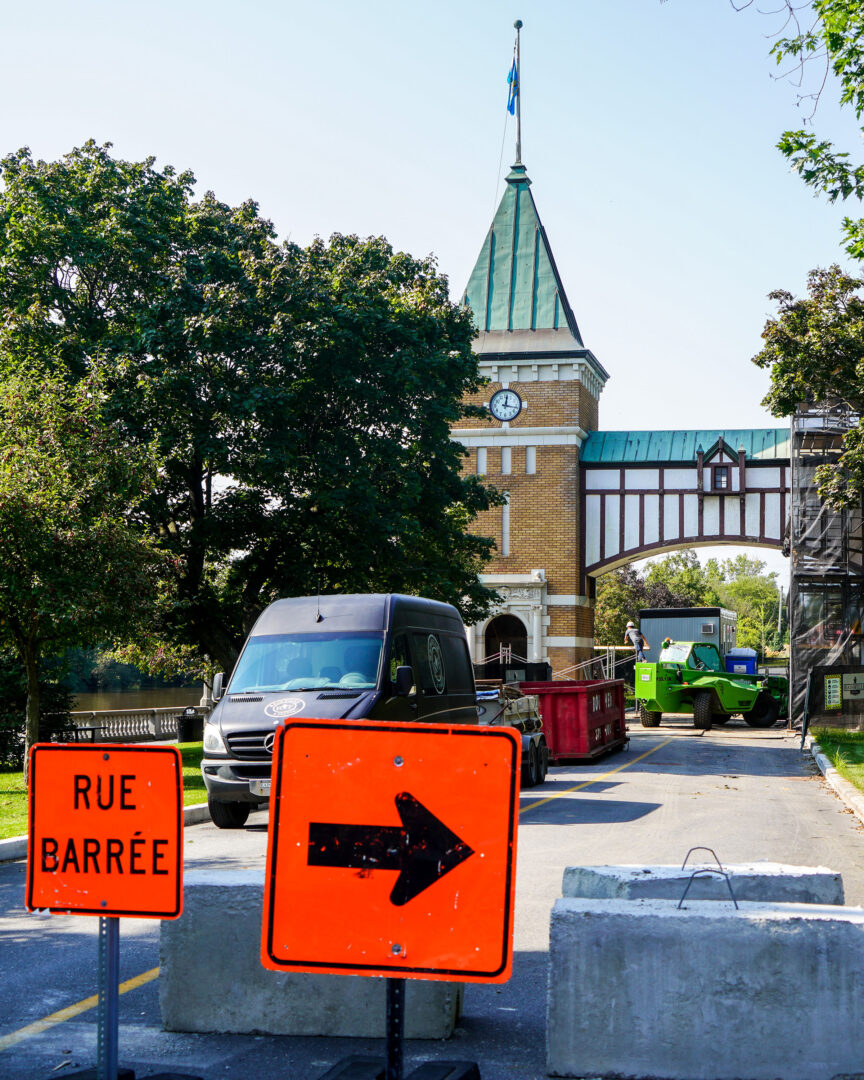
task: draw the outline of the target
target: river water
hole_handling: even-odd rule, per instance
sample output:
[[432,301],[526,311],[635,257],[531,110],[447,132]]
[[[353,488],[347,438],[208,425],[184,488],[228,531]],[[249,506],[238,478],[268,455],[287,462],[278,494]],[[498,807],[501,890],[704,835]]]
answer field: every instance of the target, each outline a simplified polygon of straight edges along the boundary
[[202,688],[200,684],[195,687],[178,689],[164,688],[136,691],[114,692],[82,693],[75,695],[72,707],[74,711],[88,711],[174,707],[184,707],[199,704],[202,696]]

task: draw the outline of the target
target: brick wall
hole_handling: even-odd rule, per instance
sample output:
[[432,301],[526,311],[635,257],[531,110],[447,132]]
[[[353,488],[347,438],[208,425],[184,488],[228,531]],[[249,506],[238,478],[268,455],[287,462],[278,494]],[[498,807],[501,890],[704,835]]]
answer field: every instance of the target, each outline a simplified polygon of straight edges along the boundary
[[[574,381],[559,382],[509,383],[509,387],[519,394],[526,406],[510,426],[512,430],[524,427],[580,426],[585,430],[595,430],[597,426],[597,402],[581,383]],[[469,396],[466,400],[472,404],[481,405],[488,403],[495,392],[502,387],[500,383],[490,383],[477,394]],[[454,425],[454,429],[485,427],[496,430],[501,424],[493,420],[484,421],[469,417],[461,420]]]
[[[511,447],[511,473],[501,473],[501,447],[486,447],[486,480],[497,488],[510,493],[510,555],[502,556],[502,509],[498,507],[478,517],[473,531],[493,538],[499,548],[485,568],[490,573],[526,573],[535,568],[545,568],[549,595],[580,594],[583,586],[579,576],[581,545],[579,451],[576,446],[536,446],[536,473],[527,475],[525,446]],[[597,429],[597,401],[579,382],[553,382],[509,383],[521,396],[526,406],[509,429],[579,426],[584,430]],[[583,606],[549,606],[546,634],[587,638],[593,637],[593,610]],[[551,646],[547,651],[554,670],[560,670],[592,655],[590,649]],[[453,428],[488,428],[490,432],[502,430],[498,421],[467,418]],[[501,383],[489,385],[471,399],[476,404],[487,403]],[[477,472],[477,449],[472,447],[464,465],[465,472]]]

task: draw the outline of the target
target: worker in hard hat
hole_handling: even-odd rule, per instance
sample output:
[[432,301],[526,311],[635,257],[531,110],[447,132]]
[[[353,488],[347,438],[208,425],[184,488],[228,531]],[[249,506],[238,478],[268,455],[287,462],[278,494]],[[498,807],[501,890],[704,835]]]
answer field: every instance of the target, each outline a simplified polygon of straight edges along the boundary
[[624,644],[629,644],[634,647],[637,661],[645,661],[644,651],[650,649],[649,644],[639,629],[637,629],[632,621],[628,621],[627,624],[624,637]]

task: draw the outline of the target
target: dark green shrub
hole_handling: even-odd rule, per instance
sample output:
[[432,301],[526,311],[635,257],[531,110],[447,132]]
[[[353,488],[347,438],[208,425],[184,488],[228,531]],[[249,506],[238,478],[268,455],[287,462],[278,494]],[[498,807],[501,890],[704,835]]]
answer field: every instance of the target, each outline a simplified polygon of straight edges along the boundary
[[[0,767],[11,768],[21,768],[23,764],[25,707],[26,703],[26,680],[21,666],[10,653],[0,651]],[[40,682],[40,741],[55,741],[68,736],[73,726],[70,714],[73,696],[66,688],[49,678]]]

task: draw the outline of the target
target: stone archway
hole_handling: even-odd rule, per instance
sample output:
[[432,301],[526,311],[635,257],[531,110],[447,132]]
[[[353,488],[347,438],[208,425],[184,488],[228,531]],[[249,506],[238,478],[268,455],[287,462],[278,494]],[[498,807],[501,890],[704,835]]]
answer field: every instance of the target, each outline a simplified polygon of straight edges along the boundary
[[511,614],[500,614],[492,619],[486,626],[484,637],[484,653],[487,658],[499,653],[502,647],[509,647],[514,660],[524,661],[528,655],[528,629],[519,617]]

